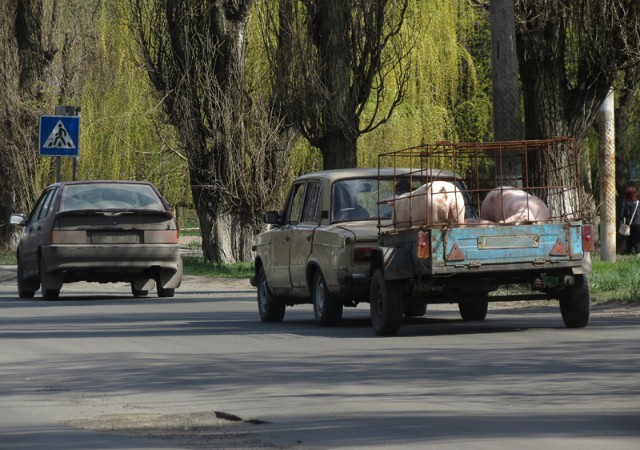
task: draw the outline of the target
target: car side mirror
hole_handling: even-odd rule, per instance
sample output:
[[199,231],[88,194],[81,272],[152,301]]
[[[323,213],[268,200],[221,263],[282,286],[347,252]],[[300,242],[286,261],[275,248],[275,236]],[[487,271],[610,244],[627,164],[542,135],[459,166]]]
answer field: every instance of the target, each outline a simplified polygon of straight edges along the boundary
[[282,223],[282,219],[280,215],[277,211],[268,211],[264,216],[264,222],[268,224],[279,225]]
[[12,225],[21,226],[25,226],[26,224],[26,219],[23,214],[19,213],[20,214],[12,214],[10,218],[10,222]]

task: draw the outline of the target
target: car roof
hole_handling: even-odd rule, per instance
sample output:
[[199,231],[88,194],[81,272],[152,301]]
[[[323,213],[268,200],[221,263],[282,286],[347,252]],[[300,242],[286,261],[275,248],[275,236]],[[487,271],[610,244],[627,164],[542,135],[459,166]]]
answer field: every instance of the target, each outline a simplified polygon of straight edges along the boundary
[[439,169],[422,169],[396,168],[352,168],[348,169],[338,169],[312,172],[298,177],[296,180],[302,180],[312,178],[322,178],[327,179],[332,182],[342,179],[357,178],[377,178],[378,176],[386,178],[391,178],[395,176],[405,176],[410,174],[414,176],[434,177],[441,179],[461,179],[458,175],[451,171]]
[[118,180],[86,180],[82,181],[69,181],[59,182],[49,185],[52,186],[57,186],[80,185],[109,184],[125,184],[148,185],[153,186],[153,183],[146,181],[119,180]]

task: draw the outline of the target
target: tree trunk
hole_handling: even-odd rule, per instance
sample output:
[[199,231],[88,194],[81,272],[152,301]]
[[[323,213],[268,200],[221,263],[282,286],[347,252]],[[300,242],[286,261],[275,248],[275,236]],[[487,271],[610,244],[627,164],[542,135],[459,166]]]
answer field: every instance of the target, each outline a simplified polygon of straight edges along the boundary
[[313,36],[322,64],[320,68],[320,79],[331,97],[329,102],[331,108],[327,109],[325,118],[323,122],[324,128],[321,133],[321,138],[311,143],[320,148],[323,155],[323,169],[349,168],[357,166],[357,152],[356,143],[359,131],[355,117],[355,106],[350,77],[352,70],[352,50],[349,34],[344,31],[350,29],[351,2],[342,0],[317,1],[311,20],[314,25]]
[[518,78],[518,69],[516,47],[514,8],[513,0],[492,0],[490,4],[491,32],[491,59],[493,88],[494,136],[496,141],[512,141],[522,139],[522,126],[520,110],[520,90]]
[[[512,0],[492,0],[490,4],[491,38],[491,58],[493,95],[494,141],[516,141],[522,139],[522,127],[520,109],[520,92],[516,48],[514,5]],[[501,183],[521,188],[523,178],[522,153],[514,151],[495,161],[497,167],[501,167],[502,172],[500,178]]]

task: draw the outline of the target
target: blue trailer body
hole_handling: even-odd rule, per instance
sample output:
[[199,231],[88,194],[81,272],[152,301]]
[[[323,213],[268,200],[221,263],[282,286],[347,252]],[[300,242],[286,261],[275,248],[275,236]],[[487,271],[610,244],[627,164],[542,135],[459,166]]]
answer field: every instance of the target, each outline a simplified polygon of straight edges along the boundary
[[[570,221],[565,223],[452,227],[436,227],[432,228],[420,227],[381,233],[379,251],[383,254],[385,278],[390,280],[411,278],[432,275],[465,275],[479,273],[526,271],[567,271],[584,274],[590,273],[590,259],[585,257],[583,250],[583,225],[581,221]],[[426,235],[429,243],[426,254],[420,257],[418,249],[420,232]]]

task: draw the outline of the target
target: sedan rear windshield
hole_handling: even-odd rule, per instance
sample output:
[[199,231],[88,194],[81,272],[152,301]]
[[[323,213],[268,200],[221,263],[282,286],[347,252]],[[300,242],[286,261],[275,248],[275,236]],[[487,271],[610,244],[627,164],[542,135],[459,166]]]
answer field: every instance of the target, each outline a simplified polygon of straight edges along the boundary
[[152,187],[148,185],[140,184],[108,184],[94,184],[88,185],[84,184],[72,185],[67,186],[63,194],[60,211],[69,211],[91,209],[139,209],[165,211],[165,206]]

